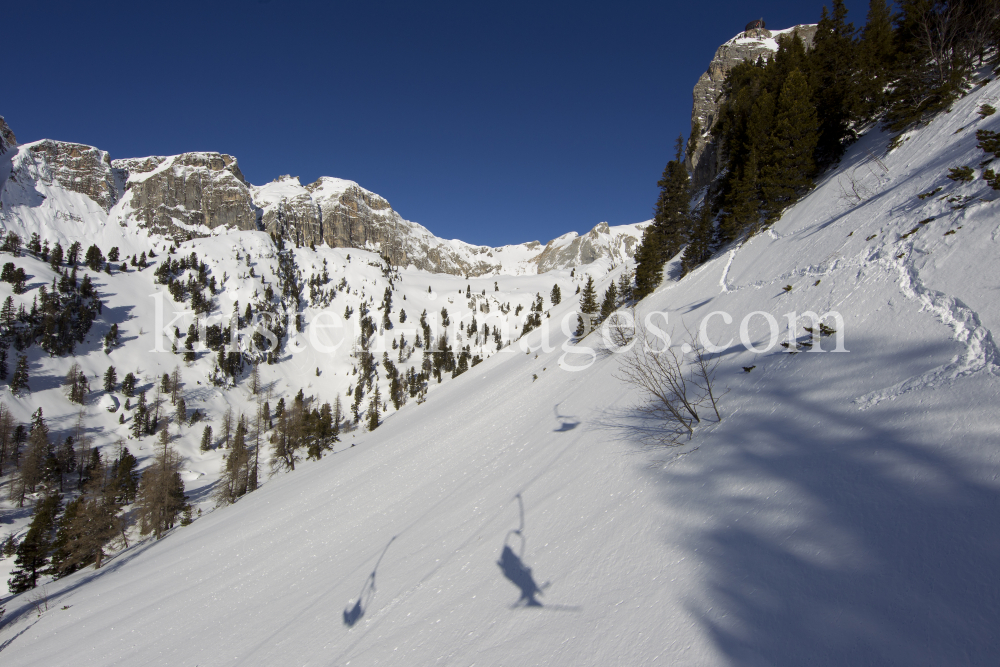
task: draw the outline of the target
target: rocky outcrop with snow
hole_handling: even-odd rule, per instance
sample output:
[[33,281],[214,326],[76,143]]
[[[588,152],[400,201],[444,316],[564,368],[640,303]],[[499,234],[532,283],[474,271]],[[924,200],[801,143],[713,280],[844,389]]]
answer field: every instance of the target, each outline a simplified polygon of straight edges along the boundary
[[6,153],[9,150],[17,146],[16,138],[13,132],[7,124],[2,116],[0,116],[0,154]]
[[[248,184],[233,156],[210,152],[111,160],[107,152],[82,144],[45,140],[21,146],[11,157],[10,179],[0,182],[4,202],[33,209],[46,200],[60,218],[81,223],[129,225],[133,221],[149,233],[176,241],[207,236],[218,228],[268,231],[295,245],[361,249],[379,253],[396,266],[467,277],[532,274],[577,267],[603,260],[610,267],[621,265],[634,254],[641,238],[641,225],[610,226],[603,222],[582,236],[573,231],[544,245],[535,241],[498,247],[478,246],[458,240],[441,239],[419,224],[403,218],[385,198],[349,180],[325,177],[303,186],[296,177],[283,176],[261,187]],[[62,191],[83,194],[99,206],[104,216],[80,204],[81,200],[62,197]],[[4,145],[17,146],[13,134],[4,122],[0,127]],[[24,221],[28,214],[24,211],[18,217]]]
[[402,218],[384,198],[361,187],[353,181],[324,177],[304,187],[296,177],[284,176],[266,185],[252,188],[254,202],[261,210],[261,222],[265,230],[301,245],[325,243],[331,247],[357,248],[377,251],[398,266],[410,266],[431,272],[475,277],[484,275],[537,273],[580,266],[605,258],[613,265],[620,264],[633,255],[642,235],[635,224],[612,228],[603,222],[582,237],[573,232],[543,245],[536,241],[501,247],[477,246],[460,241],[441,239],[421,225]]
[[120,188],[113,171],[109,154],[94,147],[78,144],[47,139],[22,145],[14,158],[10,179],[27,187],[32,183],[39,182],[50,186],[56,185],[66,190],[85,195],[95,202],[107,213],[119,200]]
[[791,28],[774,32],[761,28],[752,29],[738,34],[718,48],[706,72],[701,75],[693,90],[692,133],[696,125],[700,130],[687,157],[687,165],[695,190],[711,182],[718,172],[721,146],[709,135],[717,120],[719,110],[724,100],[723,87],[726,76],[737,64],[749,60],[754,61],[761,57],[767,60],[778,50],[778,36],[797,33],[809,49],[811,46],[817,29],[817,25],[798,25]]
[[217,227],[230,227],[241,230],[257,230],[257,211],[252,201],[250,189],[234,157],[214,152],[194,152],[168,157],[155,157],[115,160],[112,164],[121,175],[126,192],[125,197],[129,216],[139,221],[153,232],[175,237],[200,236]]
[[611,227],[603,221],[582,237],[572,232],[549,242],[535,260],[539,273],[589,264],[606,257],[614,267],[620,265],[633,257],[641,240],[642,224]]

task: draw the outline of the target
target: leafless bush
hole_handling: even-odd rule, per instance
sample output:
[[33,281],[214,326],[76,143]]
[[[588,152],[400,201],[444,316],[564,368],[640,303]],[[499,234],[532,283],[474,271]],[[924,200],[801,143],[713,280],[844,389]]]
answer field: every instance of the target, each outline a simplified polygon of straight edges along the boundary
[[603,324],[602,334],[607,345],[616,349],[625,349],[635,337],[637,331],[635,321],[634,307],[626,309],[621,309],[613,312]]
[[629,352],[624,355],[616,377],[646,393],[646,400],[638,406],[639,413],[663,423],[662,433],[655,437],[657,444],[669,446],[680,446],[690,439],[696,427],[713,414],[716,422],[721,421],[718,401],[720,397],[715,388],[715,381],[718,359],[710,359],[696,338],[689,334],[685,349],[690,348],[686,358],[670,347],[658,350],[655,345],[651,345],[643,333]]
[[[888,168],[880,158],[869,151],[867,158],[861,165],[838,176],[838,182],[841,192],[840,199],[852,207],[862,203],[877,194],[889,172]],[[870,181],[872,177],[876,182],[875,187],[867,185],[862,181],[866,178]],[[867,168],[868,174],[863,173],[859,176],[858,171]]]

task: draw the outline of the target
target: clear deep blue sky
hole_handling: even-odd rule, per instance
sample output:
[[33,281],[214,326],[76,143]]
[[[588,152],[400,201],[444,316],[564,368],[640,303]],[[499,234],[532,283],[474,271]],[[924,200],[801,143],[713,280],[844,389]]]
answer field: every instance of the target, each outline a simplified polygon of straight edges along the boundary
[[[718,46],[761,15],[770,29],[817,21],[824,2],[795,0],[601,3],[366,2],[206,2],[10,3],[2,9],[4,59],[0,108],[21,143],[49,138],[92,144],[118,158],[201,150],[233,154],[250,182],[260,185],[282,174],[299,175],[305,184],[322,175],[351,179],[387,198],[402,217],[422,223],[440,236],[493,245],[552,238],[568,231],[585,232],[600,221],[622,225],[650,218],[657,182],[678,134],[690,132],[691,90]],[[867,0],[847,0],[853,23],[863,25]]]

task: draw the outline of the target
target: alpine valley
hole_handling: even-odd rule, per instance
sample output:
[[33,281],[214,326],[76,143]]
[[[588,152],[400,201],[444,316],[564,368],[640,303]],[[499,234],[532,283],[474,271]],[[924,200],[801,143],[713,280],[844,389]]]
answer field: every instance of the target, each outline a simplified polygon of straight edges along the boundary
[[[357,183],[327,176],[307,185],[288,175],[259,186],[247,182],[235,156],[201,152],[120,160],[97,147],[46,139],[23,144],[0,118],[0,227],[2,372],[0,578],[19,592],[0,600],[0,656],[4,665],[715,665],[987,665],[1000,656],[1000,357],[995,340],[1000,321],[1000,194],[989,181],[983,136],[1000,131],[1000,116],[983,112],[1000,99],[1000,83],[983,63],[947,109],[897,131],[869,122],[800,197],[760,227],[716,244],[694,267],[673,253],[647,297],[629,298],[648,221],[568,233],[550,241],[488,247],[439,238]],[[682,160],[704,202],[727,175],[722,134],[710,131],[726,113],[725,80],[738,64],[776,57],[779,35],[797,35],[811,49],[816,25],[769,33],[761,27],[724,44],[695,91],[695,136]],[[708,348],[718,417],[704,401],[684,438],[668,438],[635,371],[635,350],[650,342],[670,345],[683,369]],[[31,572],[23,545],[45,532],[49,551]],[[799,314],[837,314],[814,331]],[[617,309],[635,325],[627,336],[607,312]]]

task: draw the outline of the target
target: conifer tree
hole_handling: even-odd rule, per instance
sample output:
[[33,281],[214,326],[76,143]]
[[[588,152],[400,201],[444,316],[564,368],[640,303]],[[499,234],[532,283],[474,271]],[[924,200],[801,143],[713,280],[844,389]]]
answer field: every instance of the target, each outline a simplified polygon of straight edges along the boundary
[[38,578],[48,565],[53,533],[60,507],[60,497],[56,494],[50,494],[36,505],[35,512],[26,534],[16,548],[15,566],[8,581],[8,588],[12,594],[19,594],[36,587]]
[[378,387],[376,383],[375,389],[370,399],[369,405],[366,414],[368,425],[368,430],[373,431],[380,425],[379,416],[379,412],[381,405],[381,399]]
[[870,0],[866,26],[863,30],[857,48],[857,65],[855,73],[857,97],[854,115],[863,123],[885,109],[888,103],[888,90],[895,61],[895,47],[892,23],[892,12],[886,0]]
[[185,400],[183,396],[179,396],[176,401],[175,410],[176,415],[175,419],[179,425],[183,425],[187,423],[187,413]]
[[553,306],[558,305],[561,301],[561,291],[559,285],[555,284],[552,289],[550,295],[550,299],[552,302]]
[[50,252],[49,259],[50,265],[54,270],[59,268],[63,261],[64,253],[60,243],[58,241]]
[[[233,425],[233,412],[231,407],[227,407],[226,413],[224,413],[222,421],[222,448],[229,448]],[[283,398],[282,401],[279,405],[283,405]]]
[[161,430],[153,464],[144,471],[139,488],[137,502],[137,517],[142,535],[153,533],[158,540],[174,525],[185,504],[184,487],[179,472],[181,461],[179,456],[169,445],[169,430],[165,427]]
[[12,296],[8,295],[4,302],[2,309],[0,309],[0,325],[2,325],[6,333],[10,332],[16,320],[16,311],[13,302]]
[[660,191],[654,211],[654,220],[644,231],[642,242],[637,252],[636,283],[635,297],[641,299],[651,293],[662,281],[662,270],[665,263],[680,251],[686,241],[689,224],[690,184],[683,157],[683,137],[677,137],[675,159],[668,163],[658,184]]
[[14,436],[15,426],[16,422],[14,417],[9,408],[4,404],[0,402],[0,477],[4,472],[4,466],[9,463],[14,464],[18,461],[19,456],[18,448],[19,444]]
[[121,392],[125,397],[130,398],[134,396],[136,378],[133,373],[129,372],[123,379],[121,385]]
[[340,425],[343,419],[343,410],[340,396],[338,394],[335,398],[332,417],[332,434],[336,439],[340,433]]
[[106,482],[107,476],[102,469],[91,478],[82,497],[77,500],[78,505],[70,518],[64,517],[57,540],[58,547],[53,558],[53,569],[58,576],[63,576],[93,563],[95,569],[99,569],[105,557],[105,546],[121,532],[123,526],[118,514],[119,507],[115,499],[115,488]]
[[714,222],[710,204],[707,200],[702,205],[698,212],[691,236],[691,240],[685,249],[682,261],[682,271],[685,276],[696,267],[708,260],[711,256],[714,238]]
[[600,311],[601,320],[606,320],[615,310],[617,306],[617,301],[618,297],[616,284],[611,282],[605,292]]
[[759,225],[761,212],[758,157],[756,151],[751,151],[745,162],[737,170],[738,175],[734,182],[726,204],[727,211],[722,219],[721,232],[725,241],[733,241],[737,239],[748,229],[753,230]]
[[89,392],[89,383],[79,364],[80,363],[74,362],[68,372],[64,381],[64,385],[67,389],[68,397],[70,401],[81,405],[85,403],[86,396]]
[[48,461],[54,457],[51,443],[48,436],[49,431],[41,414],[41,407],[35,414],[34,422],[29,433],[27,447],[20,463],[19,478],[22,499],[25,490],[31,493],[35,492],[37,486],[49,478]]
[[588,274],[588,279],[581,294],[580,307],[581,312],[587,314],[592,314],[598,311],[596,292],[593,277]]
[[623,302],[630,302],[633,297],[633,293],[632,276],[630,272],[625,271],[619,276],[618,287],[619,299]]
[[212,427],[209,425],[205,426],[201,440],[200,449],[203,452],[207,452],[211,450],[212,438]]
[[241,414],[238,418],[232,445],[226,457],[226,465],[223,478],[216,496],[219,504],[230,504],[246,493],[248,483],[250,458],[246,440],[247,432],[247,425],[245,417]]
[[839,160],[847,143],[855,137],[849,126],[852,110],[857,107],[856,75],[856,53],[853,39],[854,26],[846,21],[847,10],[842,0],[833,0],[830,13],[824,7],[814,40],[814,44],[808,58],[810,71],[808,84],[813,94],[814,107],[818,116],[818,133],[815,147],[816,161],[823,166]]
[[808,83],[804,75],[794,69],[786,80],[779,97],[772,141],[772,161],[765,167],[762,179],[762,193],[769,220],[775,220],[783,209],[792,203],[812,185],[815,166],[813,155],[819,136],[819,126]]
[[117,375],[115,367],[113,366],[109,366],[103,377],[103,385],[105,392],[110,393],[114,391],[117,385]]
[[17,363],[9,385],[11,393],[16,396],[20,395],[23,391],[30,391],[29,384],[29,368],[27,358],[23,355],[19,355]]

